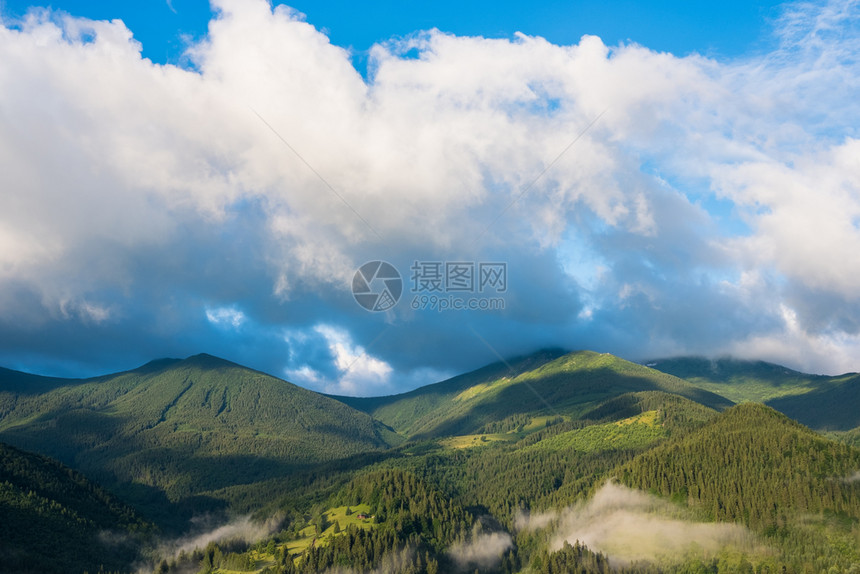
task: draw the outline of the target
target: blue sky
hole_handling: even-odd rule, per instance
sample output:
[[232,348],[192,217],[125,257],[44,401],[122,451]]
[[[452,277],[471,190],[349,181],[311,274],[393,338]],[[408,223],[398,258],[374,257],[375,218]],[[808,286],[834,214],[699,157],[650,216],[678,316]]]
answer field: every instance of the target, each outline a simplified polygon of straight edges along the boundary
[[[772,39],[770,33],[781,3],[772,1],[731,1],[719,3],[670,1],[550,2],[533,3],[476,1],[467,3],[450,1],[405,3],[393,1],[363,3],[313,0],[286,3],[306,16],[315,27],[323,30],[333,43],[353,50],[358,65],[365,63],[367,50],[375,43],[433,28],[459,35],[508,38],[517,32],[543,37],[556,44],[576,44],[584,33],[599,36],[609,45],[632,41],[656,50],[682,55],[693,52],[716,57],[737,57],[767,49]],[[109,3],[98,1],[59,0],[48,4],[34,4],[30,1],[4,0],[4,15],[19,18],[34,6],[46,6],[75,15],[95,19],[122,19],[143,46],[143,55],[158,63],[180,63],[187,44],[184,38],[200,38],[205,35],[212,11],[207,0],[173,0],[169,2],[133,2]]]
[[[548,347],[598,350],[637,360],[680,354],[733,355],[777,361],[802,370],[833,373],[860,369],[860,139],[860,5],[852,0],[794,3],[578,2],[432,4],[312,2],[273,6],[264,0],[152,3],[55,2],[46,10],[7,0],[0,11],[0,365],[41,373],[82,377],[133,367],[154,358],[209,352],[321,391],[363,395],[398,392],[504,358]],[[505,289],[415,291],[411,269],[416,261],[475,271],[505,264]],[[357,268],[374,259],[388,261],[402,274],[403,295],[394,307],[368,313],[352,296]],[[387,286],[384,279],[368,277],[373,294]],[[476,308],[438,312],[441,303]]]

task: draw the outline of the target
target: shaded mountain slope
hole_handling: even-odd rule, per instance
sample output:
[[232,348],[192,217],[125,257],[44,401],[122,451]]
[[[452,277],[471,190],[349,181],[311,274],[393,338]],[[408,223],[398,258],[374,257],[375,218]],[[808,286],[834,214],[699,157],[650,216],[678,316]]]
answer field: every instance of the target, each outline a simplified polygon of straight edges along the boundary
[[750,401],[764,403],[816,430],[839,430],[846,431],[860,426],[860,375],[853,373],[836,376],[811,375],[768,362],[723,358],[713,360],[697,357],[683,357],[652,361],[648,363],[656,369],[685,379],[702,388],[737,402]]
[[174,499],[235,484],[251,483],[318,462],[386,448],[399,438],[369,416],[334,400],[270,376],[205,354],[180,361],[159,361],[128,372],[82,381],[74,381],[41,394],[0,391],[0,438],[14,445],[52,456],[106,483],[132,483],[165,491]]
[[818,430],[850,430],[860,426],[860,375],[851,375],[833,377],[816,389],[801,395],[784,396],[770,400],[767,404],[792,418]]
[[0,367],[0,392],[4,392],[20,394],[37,394],[46,392],[62,386],[68,386],[80,383],[84,381],[83,379],[67,379],[41,376],[8,369]]
[[715,359],[700,357],[677,357],[675,358],[654,360],[647,362],[648,366],[689,381],[701,387],[726,397],[735,402],[753,401],[763,403],[775,397],[804,393],[817,388],[817,384],[829,377],[805,374],[777,364],[760,361],[738,359],[726,357]]
[[127,567],[137,556],[130,534],[138,539],[152,529],[128,507],[78,473],[54,460],[0,443],[0,557],[0,569],[4,572],[68,572],[97,571],[101,565],[109,569]]

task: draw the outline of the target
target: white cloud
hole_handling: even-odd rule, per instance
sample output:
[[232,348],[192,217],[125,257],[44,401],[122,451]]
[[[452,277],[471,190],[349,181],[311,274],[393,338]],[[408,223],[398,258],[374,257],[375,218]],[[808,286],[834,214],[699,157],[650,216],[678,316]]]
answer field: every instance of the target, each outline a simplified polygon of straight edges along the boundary
[[243,325],[247,318],[243,312],[234,307],[219,307],[215,308],[207,308],[205,312],[208,321],[213,324],[222,327],[231,327],[236,330]]
[[489,567],[498,564],[504,552],[512,546],[512,538],[507,532],[477,533],[469,542],[456,543],[449,548],[447,552],[461,570],[465,570],[471,566]]
[[[393,370],[388,363],[372,356],[364,347],[354,344],[349,334],[345,329],[320,323],[313,328],[313,334],[321,338],[329,352],[331,359],[332,374],[328,376],[307,364],[289,367],[285,371],[286,378],[293,382],[329,393],[363,396],[381,394],[390,388],[390,380]],[[299,332],[287,334],[287,342],[307,342],[311,334]],[[297,361],[302,361],[303,357],[296,357]]]
[[752,534],[742,526],[736,524],[695,522],[684,516],[682,510],[661,499],[609,481],[597,491],[591,500],[557,513],[547,513],[530,516],[518,516],[517,528],[531,530],[551,527],[552,549],[559,550],[566,541],[572,545],[578,541],[592,550],[606,554],[615,565],[643,560],[677,562],[689,556],[708,557],[727,547],[737,550],[757,552],[763,550]]
[[[158,559],[174,559],[183,553],[190,553],[196,549],[203,549],[211,542],[222,543],[226,541],[242,541],[249,544],[259,541],[272,534],[283,521],[283,516],[274,516],[262,522],[252,520],[250,516],[239,516],[219,524],[212,524],[213,518],[209,515],[194,517],[191,521],[196,524],[195,532],[173,539],[160,541],[154,552],[156,563]],[[147,571],[151,571],[155,564],[147,565]],[[144,572],[144,567],[139,570]]]
[[792,366],[796,365],[813,373],[837,373],[856,372],[858,368],[857,357],[860,352],[860,334],[851,334],[834,330],[817,332],[805,329],[799,320],[795,310],[783,304],[780,307],[782,321],[778,328],[740,340],[727,347],[725,351],[734,356],[741,358],[772,361]]
[[813,288],[834,292],[854,299],[860,284],[860,262],[854,255],[860,248],[860,163],[860,141],[849,138],[842,143],[813,154],[795,158],[791,164],[770,160],[725,167],[717,180],[725,195],[747,212],[747,218],[754,231],[752,236],[739,239],[737,243],[751,265],[774,266],[790,279]]
[[[549,280],[512,286],[504,333],[488,313],[486,330],[523,337],[518,349],[526,351],[550,336],[571,348],[594,343],[621,354],[755,347],[798,368],[837,369],[820,365],[828,352],[840,369],[857,370],[857,331],[844,320],[860,324],[860,136],[858,3],[845,1],[790,5],[777,31],[781,47],[769,54],[722,62],[695,55],[681,58],[636,45],[609,47],[593,35],[567,47],[519,34],[511,39],[462,38],[432,30],[373,47],[367,81],[351,66],[350,56],[296,12],[262,0],[218,0],[207,38],[189,47],[195,71],[145,61],[131,32],[121,21],[99,22],[34,10],[19,27],[0,26],[0,245],[0,316],[12,317],[0,335],[10,339],[65,315],[92,325],[154,316],[159,323],[132,330],[163,338],[188,328],[172,310],[200,301],[236,301],[247,316],[210,308],[206,318],[219,325],[276,322],[305,330],[319,323],[342,325],[342,331],[318,331],[336,363],[336,378],[322,364],[290,365],[341,393],[384,388],[394,380],[395,360],[437,369],[452,351],[467,356],[481,346],[453,317],[427,319],[406,310],[388,318],[439,334],[436,345],[417,349],[407,336],[372,358],[352,338],[368,317],[351,302],[347,287],[355,267],[370,259],[477,259],[488,253],[533,266],[510,272]],[[536,177],[603,111],[599,121],[536,182]],[[580,261],[599,263],[599,272],[562,266],[578,251]],[[548,304],[547,293],[569,293],[564,313]],[[801,309],[801,292],[829,306]],[[786,321],[781,308],[796,309],[796,324]],[[730,204],[723,214],[713,210],[714,199]],[[768,279],[750,284],[736,278],[756,275]],[[802,362],[792,343],[810,349]],[[70,300],[82,311],[66,313]]]

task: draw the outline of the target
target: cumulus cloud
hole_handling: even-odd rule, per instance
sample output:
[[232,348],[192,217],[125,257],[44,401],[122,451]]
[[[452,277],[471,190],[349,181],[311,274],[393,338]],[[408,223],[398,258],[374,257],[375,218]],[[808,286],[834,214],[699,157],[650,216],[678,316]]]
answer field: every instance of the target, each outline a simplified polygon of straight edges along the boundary
[[[306,333],[286,334],[287,341],[298,340],[304,345],[323,346],[328,349],[333,363],[333,373],[328,376],[307,364],[286,369],[284,373],[288,379],[297,383],[329,393],[356,396],[380,393],[390,388],[390,379],[393,369],[388,363],[372,356],[364,347],[354,344],[349,334],[346,330],[321,323],[313,328],[314,337],[309,341]],[[300,361],[305,358],[300,352],[296,360]]]
[[560,512],[518,516],[516,522],[518,529],[535,529],[552,527],[552,549],[559,550],[565,542],[572,544],[578,541],[593,550],[605,553],[615,565],[644,560],[653,561],[679,561],[690,555],[709,556],[726,547],[748,551],[761,551],[762,547],[756,542],[752,534],[741,525],[696,522],[684,517],[681,509],[651,495],[610,482],[599,489],[591,500]]
[[242,326],[246,319],[244,313],[233,307],[218,307],[220,308],[206,309],[206,317],[209,322],[219,326],[238,328]]
[[[848,0],[789,4],[774,30],[779,45],[770,53],[725,61],[660,53],[635,44],[608,46],[592,35],[566,47],[520,33],[509,39],[464,38],[430,29],[372,47],[366,80],[351,65],[350,55],[293,9],[261,0],[212,0],[215,13],[205,37],[188,45],[189,68],[153,64],[122,21],[93,21],[47,10],[31,10],[23,20],[0,25],[0,292],[0,362],[29,370],[93,374],[162,356],[210,352],[323,389],[355,395],[406,388],[431,374],[476,367],[495,359],[475,332],[505,357],[547,346],[585,347],[633,358],[669,354],[755,351],[795,368],[827,372],[855,370],[860,342],[860,281],[855,254],[860,248],[860,149],[858,88],[859,6]],[[510,283],[502,310],[438,313],[412,309],[408,270],[414,261],[507,261]],[[355,304],[349,290],[355,268],[377,258],[392,262],[405,278],[404,299],[390,312],[371,315]]]

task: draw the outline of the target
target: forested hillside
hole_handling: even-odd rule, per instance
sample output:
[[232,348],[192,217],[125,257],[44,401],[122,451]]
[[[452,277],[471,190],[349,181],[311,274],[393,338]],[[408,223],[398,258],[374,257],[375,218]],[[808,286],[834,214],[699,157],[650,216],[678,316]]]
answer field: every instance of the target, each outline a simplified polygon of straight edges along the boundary
[[128,506],[75,471],[53,460],[0,443],[0,555],[0,571],[9,572],[97,571],[101,565],[109,569],[125,567],[137,557],[140,544],[152,535],[153,526],[145,522]]
[[[591,411],[602,421],[556,421],[513,442],[489,441],[473,447],[446,448],[443,441],[425,441],[397,448],[400,454],[369,465],[347,486],[331,485],[327,498],[304,504],[302,513],[292,504],[302,489],[282,499],[290,514],[281,533],[250,548],[244,556],[253,557],[255,568],[276,572],[313,572],[336,565],[356,571],[427,572],[790,572],[849,571],[858,561],[858,484],[851,479],[860,467],[860,451],[826,439],[767,407],[747,403],[720,414],[681,397],[655,392],[622,395]],[[592,549],[570,534],[560,538],[565,529],[577,528],[574,522],[596,519],[612,525],[618,518],[656,530],[653,545],[663,540],[675,555],[660,553],[659,547],[632,560],[616,554],[618,547],[642,547],[642,534],[620,528],[608,543],[598,536]],[[372,517],[367,524],[342,524],[344,508],[360,509]],[[637,490],[606,489],[616,478]],[[662,539],[673,531],[685,543]],[[338,515],[337,526],[319,518]],[[591,527],[578,526],[586,538]]]
[[130,496],[152,497],[147,488],[165,492],[172,500],[240,484],[247,484],[288,473],[318,462],[384,449],[400,441],[396,435],[367,415],[336,401],[275,378],[210,356],[200,355],[181,361],[159,361],[129,372],[84,381],[52,382],[48,392],[18,392],[19,384],[0,383],[0,438],[12,444],[57,458],[108,485],[130,485],[119,490]]
[[[39,459],[42,471],[18,471],[3,487],[5,495],[25,533],[17,557],[45,557],[44,537],[30,536],[37,527],[52,539],[78,527],[67,539],[71,550],[93,531],[135,533],[126,552],[104,561],[126,571],[226,573],[251,572],[555,573],[560,572],[849,572],[860,560],[860,452],[849,445],[857,432],[833,433],[843,442],[834,441],[761,404],[736,404],[681,379],[604,354],[546,352],[483,369],[399,396],[338,401],[210,356],[158,361],[126,373],[82,381],[44,380],[8,372],[1,396],[0,435],[44,453],[60,456],[128,502],[133,509],[60,464],[9,448],[16,469]],[[200,518],[243,525],[239,531],[226,526],[181,552],[163,536],[199,523]],[[58,482],[44,468],[67,474],[89,494],[65,497],[63,488],[29,492],[26,485]],[[93,545],[87,553],[65,557],[78,566],[105,552]],[[38,571],[65,572],[55,559],[47,557]],[[140,513],[159,523],[148,527]]]
[[800,569],[811,563],[815,569],[831,565],[845,568],[860,563],[860,482],[856,474],[860,468],[860,450],[827,439],[768,407],[755,404],[742,404],[727,411],[698,431],[678,440],[667,442],[637,457],[618,471],[621,480],[632,487],[652,491],[695,508],[710,520],[740,522],[763,534],[785,552],[785,560]]

